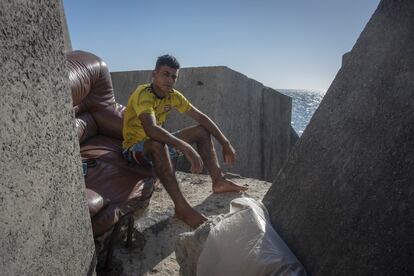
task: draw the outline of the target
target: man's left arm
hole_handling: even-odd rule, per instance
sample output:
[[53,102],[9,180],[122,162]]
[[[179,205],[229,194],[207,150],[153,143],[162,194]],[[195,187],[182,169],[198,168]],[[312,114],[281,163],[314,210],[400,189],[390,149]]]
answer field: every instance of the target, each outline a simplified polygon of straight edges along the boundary
[[236,158],[236,154],[235,150],[228,139],[225,136],[214,122],[206,115],[193,106],[191,106],[191,109],[185,113],[187,115],[196,121],[214,136],[222,146],[223,156],[225,163],[232,165],[234,164]]

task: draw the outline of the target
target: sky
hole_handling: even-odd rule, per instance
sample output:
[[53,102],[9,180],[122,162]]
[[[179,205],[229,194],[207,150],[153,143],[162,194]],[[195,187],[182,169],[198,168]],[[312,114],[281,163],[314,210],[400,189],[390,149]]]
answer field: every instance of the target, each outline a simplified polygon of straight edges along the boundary
[[101,57],[108,65],[111,71],[148,70],[153,68],[157,57],[164,54],[172,54],[179,60],[182,67],[215,66],[226,66],[275,89],[301,89],[326,91],[340,68],[343,54],[350,51],[381,0],[199,0],[178,0],[174,1],[158,0],[119,0],[63,0],[67,22],[73,49],[89,51]]

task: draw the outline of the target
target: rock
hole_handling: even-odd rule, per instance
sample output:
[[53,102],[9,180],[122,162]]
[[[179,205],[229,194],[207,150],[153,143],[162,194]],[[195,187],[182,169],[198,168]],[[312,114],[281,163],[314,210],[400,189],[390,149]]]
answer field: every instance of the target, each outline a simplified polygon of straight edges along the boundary
[[414,275],[413,253],[414,249],[414,80],[414,0],[383,0],[366,26],[333,82],[302,136],[294,148],[283,169],[264,198],[264,202],[269,211],[273,225],[311,275]]

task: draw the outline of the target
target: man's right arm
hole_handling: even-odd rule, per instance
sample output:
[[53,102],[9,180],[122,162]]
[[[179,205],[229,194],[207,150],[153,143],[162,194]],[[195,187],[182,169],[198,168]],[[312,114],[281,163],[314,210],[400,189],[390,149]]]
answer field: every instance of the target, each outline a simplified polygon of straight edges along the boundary
[[150,113],[140,113],[139,117],[145,132],[147,136],[154,140],[164,144],[170,145],[174,147],[178,150],[182,152],[187,159],[191,164],[191,171],[194,173],[200,173],[203,167],[203,163],[201,158],[197,152],[186,142],[177,138],[170,133],[166,130],[156,124],[156,120],[154,115]]

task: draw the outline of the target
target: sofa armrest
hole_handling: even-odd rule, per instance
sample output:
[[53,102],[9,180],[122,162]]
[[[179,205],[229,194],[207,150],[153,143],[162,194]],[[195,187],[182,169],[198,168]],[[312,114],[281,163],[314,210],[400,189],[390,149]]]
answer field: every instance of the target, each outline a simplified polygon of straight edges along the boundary
[[90,189],[86,188],[87,198],[88,205],[89,211],[91,218],[93,217],[101,210],[109,204],[109,200],[108,199],[104,199],[101,195]]

